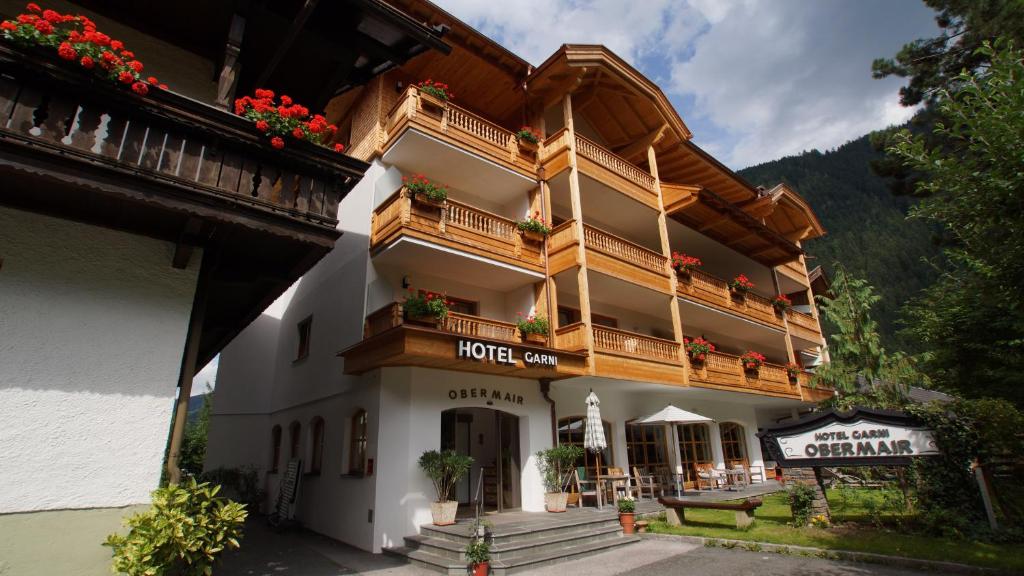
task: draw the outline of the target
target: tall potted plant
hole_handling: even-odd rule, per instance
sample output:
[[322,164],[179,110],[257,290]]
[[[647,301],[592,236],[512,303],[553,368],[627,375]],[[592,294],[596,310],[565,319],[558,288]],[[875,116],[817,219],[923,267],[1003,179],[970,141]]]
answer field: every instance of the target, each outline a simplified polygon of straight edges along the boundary
[[633,497],[628,495],[618,499],[617,505],[620,523],[624,534],[629,535],[634,534],[635,530],[635,501]]
[[457,501],[450,499],[455,487],[459,480],[468,473],[473,461],[471,457],[457,453],[453,450],[438,451],[433,449],[423,453],[419,459],[419,465],[431,480],[436,492],[437,500],[431,503],[431,512],[434,525],[449,525],[454,524],[458,505]]
[[583,456],[584,450],[578,446],[566,444],[560,444],[548,449],[537,452],[538,467],[547,491],[545,495],[545,507],[548,512],[565,512],[568,498],[566,491],[572,473],[578,460]]

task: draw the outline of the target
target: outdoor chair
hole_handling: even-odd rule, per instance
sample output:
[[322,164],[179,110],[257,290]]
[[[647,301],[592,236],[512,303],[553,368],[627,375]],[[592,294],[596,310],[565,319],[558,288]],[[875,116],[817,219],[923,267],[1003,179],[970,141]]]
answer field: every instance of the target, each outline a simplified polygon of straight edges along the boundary
[[[632,496],[636,488],[626,481],[622,480],[618,480],[609,482],[611,491],[618,495],[617,497]],[[608,475],[613,476],[622,476],[626,475],[625,471],[619,467],[608,467]]]
[[657,489],[660,496],[664,496],[664,491],[659,482],[657,482],[654,475],[650,475],[644,474],[642,470],[637,467],[633,467],[634,479],[635,479],[637,496],[639,500],[643,499],[645,490],[649,494],[652,500],[656,499],[655,490]]
[[576,492],[580,495],[577,504],[578,508],[583,506],[583,500],[585,496],[591,496],[597,499],[597,484],[596,480],[587,479],[585,467],[577,467],[573,474],[571,483],[575,486]]
[[741,466],[744,467],[747,473],[748,482],[752,484],[754,482],[763,483],[766,481],[764,470],[764,467],[760,466],[751,466],[745,463]]
[[702,484],[706,485],[710,491],[722,486],[724,479],[724,472],[714,469],[713,465],[709,464],[697,464],[695,477],[697,490],[702,490]]

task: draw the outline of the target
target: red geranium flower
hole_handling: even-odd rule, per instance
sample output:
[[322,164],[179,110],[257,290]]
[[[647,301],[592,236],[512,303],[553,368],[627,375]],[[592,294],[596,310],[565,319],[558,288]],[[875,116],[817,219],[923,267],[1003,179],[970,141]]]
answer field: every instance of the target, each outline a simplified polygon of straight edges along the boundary
[[140,82],[136,82],[132,84],[132,90],[138,94],[145,96],[148,92],[148,87],[146,83]]
[[77,57],[77,53],[70,43],[64,42],[59,45],[58,50],[58,54],[60,58],[67,60],[75,60]]
[[262,132],[267,132],[270,128],[268,123],[264,120],[260,120],[256,122],[256,128]]
[[118,76],[118,80],[123,83],[128,84],[132,83],[135,79],[133,75],[126,71],[122,71]]
[[343,144],[337,142],[334,146],[334,151],[339,153],[344,152],[345,148]]
[[38,13],[41,12],[41,8],[38,4],[34,3],[28,3],[26,7],[30,12],[34,12]]
[[271,140],[271,145],[276,149],[284,149],[284,140],[279,137],[273,137]]
[[295,127],[292,132],[292,136],[297,139],[301,140],[305,138],[305,134],[303,131],[300,127]]
[[88,56],[84,56],[80,61],[81,66],[87,69],[92,69],[95,64],[94,60]]

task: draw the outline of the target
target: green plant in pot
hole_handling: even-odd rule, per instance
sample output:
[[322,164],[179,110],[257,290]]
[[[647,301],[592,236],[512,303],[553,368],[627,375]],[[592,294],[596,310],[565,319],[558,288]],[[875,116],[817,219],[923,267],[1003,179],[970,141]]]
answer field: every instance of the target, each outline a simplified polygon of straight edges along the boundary
[[490,550],[490,544],[486,536],[478,534],[474,524],[474,529],[471,534],[471,538],[465,549],[465,555],[467,563],[470,567],[472,576],[487,576],[489,572]]
[[537,452],[538,467],[547,492],[545,496],[545,506],[548,512],[565,512],[568,498],[566,490],[578,460],[583,457],[584,451],[582,447],[566,444],[562,444]]
[[623,533],[628,535],[635,533],[635,499],[628,495],[618,499],[617,505],[620,523],[623,529]]
[[456,485],[469,471],[473,461],[471,457],[457,453],[453,450],[438,451],[433,449],[423,453],[419,459],[418,463],[433,483],[437,497],[436,501],[431,503],[432,520],[435,525],[449,525],[454,524],[458,505],[457,501],[451,499]]

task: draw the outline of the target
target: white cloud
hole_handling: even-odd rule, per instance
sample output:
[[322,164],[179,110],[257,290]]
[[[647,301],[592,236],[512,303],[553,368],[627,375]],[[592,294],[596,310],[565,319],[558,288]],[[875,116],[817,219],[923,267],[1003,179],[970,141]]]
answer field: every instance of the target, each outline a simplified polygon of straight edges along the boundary
[[204,367],[196,373],[193,379],[193,384],[191,392],[191,396],[197,396],[205,393],[207,384],[215,388],[216,382],[217,371],[219,363],[219,355],[217,355]]

